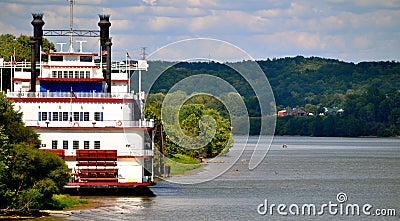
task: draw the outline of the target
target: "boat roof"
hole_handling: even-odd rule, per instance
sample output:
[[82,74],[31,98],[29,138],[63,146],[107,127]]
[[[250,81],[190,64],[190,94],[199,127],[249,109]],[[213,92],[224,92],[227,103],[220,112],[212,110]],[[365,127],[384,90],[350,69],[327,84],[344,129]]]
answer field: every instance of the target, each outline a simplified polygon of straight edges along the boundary
[[47,52],[43,54],[46,54],[44,55],[57,56],[98,56],[98,53],[81,52]]

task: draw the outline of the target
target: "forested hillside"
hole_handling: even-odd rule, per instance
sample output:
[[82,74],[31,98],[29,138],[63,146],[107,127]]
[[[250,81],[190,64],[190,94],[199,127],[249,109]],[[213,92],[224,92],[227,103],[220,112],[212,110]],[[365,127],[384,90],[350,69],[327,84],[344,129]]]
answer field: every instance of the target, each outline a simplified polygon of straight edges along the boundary
[[[345,95],[349,93],[365,92],[367,88],[373,86],[386,92],[400,89],[400,63],[392,61],[382,62],[362,62],[357,64],[331,59],[327,59],[315,57],[305,58],[301,56],[291,58],[285,58],[262,61],[257,62],[266,75],[274,92],[276,103],[280,108],[288,107],[306,108],[308,112],[316,112],[318,107],[338,107],[342,108],[345,103]],[[162,75],[153,86],[151,93],[166,92],[175,84],[186,77],[200,73],[205,74],[209,74],[220,77],[232,84],[245,99],[252,104],[251,100],[254,94],[249,85],[238,73],[223,64],[215,63],[189,63],[186,62],[177,64],[166,71]],[[156,66],[158,62],[150,62],[150,67]],[[312,106],[315,110],[311,111]],[[250,104],[249,108],[253,108]]]
[[[273,90],[278,110],[297,108],[314,115],[306,118],[294,117],[278,117],[276,134],[283,135],[287,134],[294,135],[333,136],[400,136],[400,63],[393,61],[350,63],[337,60],[314,57],[308,58],[298,57],[258,61],[261,68],[265,73]],[[151,89],[152,93],[165,93],[175,84],[186,77],[198,74],[208,74],[220,77],[230,83],[240,94],[244,99],[250,115],[252,124],[252,133],[257,133],[257,119],[260,115],[260,110],[258,106],[258,100],[250,86],[241,75],[225,65],[212,62],[208,63],[202,62],[189,63],[183,62],[172,66],[159,77]],[[331,116],[317,117],[320,113],[324,113],[324,107],[331,108],[340,108],[344,110],[343,114]],[[152,61],[149,66],[153,67],[158,65],[159,61]]]

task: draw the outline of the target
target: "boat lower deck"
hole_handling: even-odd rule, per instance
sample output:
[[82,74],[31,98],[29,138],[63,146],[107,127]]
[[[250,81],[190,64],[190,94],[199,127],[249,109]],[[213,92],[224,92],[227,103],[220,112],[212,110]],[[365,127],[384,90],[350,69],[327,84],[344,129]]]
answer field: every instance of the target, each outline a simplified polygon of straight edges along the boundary
[[64,192],[67,194],[77,196],[137,196],[155,196],[154,193],[147,186],[151,186],[156,184],[153,182],[134,183],[130,182],[125,183],[107,182],[95,182],[97,183],[89,182],[88,183],[82,182],[77,183],[68,183],[64,188]]

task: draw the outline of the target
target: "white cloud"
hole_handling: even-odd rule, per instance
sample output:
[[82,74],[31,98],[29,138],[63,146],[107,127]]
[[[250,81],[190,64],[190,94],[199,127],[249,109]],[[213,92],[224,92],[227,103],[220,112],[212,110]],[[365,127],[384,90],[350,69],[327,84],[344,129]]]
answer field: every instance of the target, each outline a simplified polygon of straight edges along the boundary
[[358,49],[368,49],[371,45],[372,42],[365,36],[356,36],[355,38],[354,36],[353,43],[354,47]]
[[150,29],[158,32],[163,31],[167,31],[167,33],[175,30],[180,28],[184,22],[184,19],[180,18],[162,17],[153,17],[155,18],[150,18],[150,20],[148,22],[148,26]]
[[[400,60],[400,1],[394,0],[381,1],[369,0],[356,0],[352,1],[338,0],[315,1],[271,0],[266,1],[250,0],[246,1],[232,0],[144,0],[140,1],[122,0],[116,1],[94,0],[78,0],[74,8],[75,18],[75,27],[79,29],[92,29],[97,30],[98,14],[106,13],[111,15],[111,34],[113,38],[114,56],[123,55],[126,47],[138,44],[149,47],[150,51],[171,42],[189,37],[211,37],[228,41],[248,50],[251,55],[262,58],[268,57],[270,52],[276,57],[291,55],[307,55],[336,57],[356,61],[363,59],[393,59]],[[69,5],[67,1],[51,0],[38,0],[34,2],[22,0],[15,1],[7,0],[0,2],[3,20],[0,24],[0,33],[31,34],[32,30],[30,23],[32,19],[30,12],[44,12],[45,29],[69,28]]]
[[156,0],[141,0],[145,3],[151,5],[156,5]]

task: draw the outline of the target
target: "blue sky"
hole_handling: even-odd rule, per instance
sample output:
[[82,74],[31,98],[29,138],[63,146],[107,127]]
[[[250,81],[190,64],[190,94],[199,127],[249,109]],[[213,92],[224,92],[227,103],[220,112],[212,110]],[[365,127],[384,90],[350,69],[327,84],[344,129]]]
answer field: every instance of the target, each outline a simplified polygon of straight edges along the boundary
[[[76,0],[74,11],[74,28],[79,29],[97,29],[98,14],[111,14],[111,35],[113,39],[113,59],[124,59],[126,49],[135,58],[139,57],[139,49],[146,46],[149,53],[175,41],[198,37],[217,39],[228,42],[242,49],[256,59],[276,58],[299,55],[324,57],[354,62],[377,60],[393,60],[400,61],[400,1],[395,0],[281,0],[150,0]],[[0,6],[3,19],[0,23],[0,33],[25,34],[32,35],[31,18],[31,12],[42,12],[46,23],[43,29],[69,29],[69,4],[67,0],[0,0]],[[86,50],[98,50],[98,42],[90,39],[86,46]],[[48,38],[54,42],[67,42],[68,38],[64,40]]]

